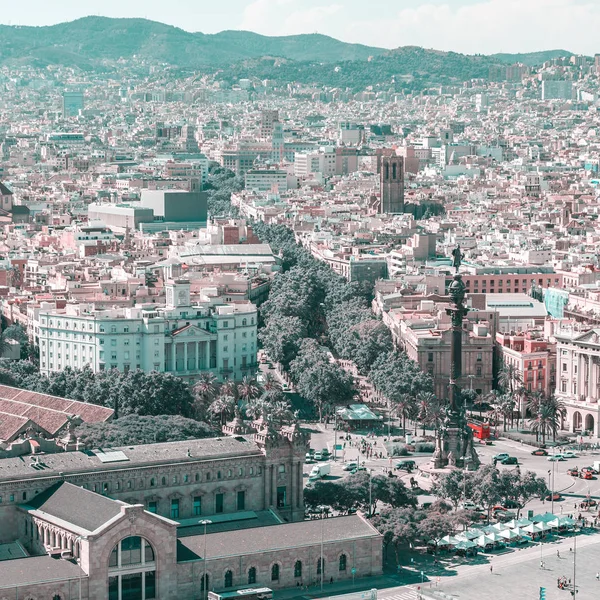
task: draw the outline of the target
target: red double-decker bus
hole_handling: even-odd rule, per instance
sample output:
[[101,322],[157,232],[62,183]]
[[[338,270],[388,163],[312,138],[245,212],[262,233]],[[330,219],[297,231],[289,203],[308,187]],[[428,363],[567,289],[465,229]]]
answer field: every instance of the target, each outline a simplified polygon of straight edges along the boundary
[[477,423],[469,422],[468,426],[472,429],[474,437],[481,440],[485,440],[490,438],[490,425],[487,423]]

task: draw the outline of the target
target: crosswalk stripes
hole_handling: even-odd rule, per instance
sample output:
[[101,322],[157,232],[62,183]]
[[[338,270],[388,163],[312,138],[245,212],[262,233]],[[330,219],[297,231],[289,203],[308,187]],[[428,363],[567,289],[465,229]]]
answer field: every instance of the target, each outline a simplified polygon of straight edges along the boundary
[[392,595],[386,596],[380,600],[416,600],[417,596],[417,591],[412,588],[406,588],[405,590],[399,593]]

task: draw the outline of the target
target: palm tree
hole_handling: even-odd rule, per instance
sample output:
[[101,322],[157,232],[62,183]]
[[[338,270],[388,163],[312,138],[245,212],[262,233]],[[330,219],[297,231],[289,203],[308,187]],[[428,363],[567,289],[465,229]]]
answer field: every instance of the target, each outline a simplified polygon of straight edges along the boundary
[[537,415],[541,406],[544,403],[545,397],[542,391],[536,391],[535,392],[527,394],[526,412],[529,412],[530,415]]
[[530,422],[531,429],[536,435],[536,441],[538,441],[541,434],[542,440],[542,444],[545,444],[546,434],[552,433],[554,439],[559,426],[559,415],[550,404],[541,404],[537,414]]
[[514,365],[509,363],[510,364],[504,364],[498,375],[498,383],[502,390],[511,394],[511,396],[515,394],[517,387],[522,384],[522,378],[519,370]]
[[257,386],[255,381],[246,376],[245,376],[237,387],[238,396],[247,404],[250,400],[258,395],[259,390]]
[[510,394],[511,398],[519,397],[519,411],[523,419],[524,413],[522,405],[524,404],[526,391],[523,382],[521,373],[517,367],[509,363],[505,363],[500,371],[498,375],[498,384],[504,392]]
[[545,399],[544,406],[547,407],[549,412],[552,416],[552,422],[557,424],[551,429],[554,443],[556,440],[556,434],[558,429],[561,429],[562,425],[562,421],[566,412],[566,407],[563,401],[557,398],[553,395]]
[[237,398],[238,388],[234,381],[230,380],[226,380],[221,386],[219,390],[219,395],[224,396],[232,396],[234,399]]
[[442,404],[435,396],[433,402],[429,406],[427,414],[427,423],[433,427],[437,431],[440,429],[443,423],[446,416],[446,413]]
[[406,433],[406,420],[410,413],[413,411],[415,404],[414,400],[410,394],[404,393],[399,396],[399,397],[392,411],[393,414],[400,415],[402,419],[403,432]]
[[511,425],[511,429],[513,425],[513,419],[515,404],[515,400],[510,396],[505,394],[501,396],[499,404],[497,406],[499,412],[503,418],[503,431],[506,432],[507,418],[510,417]]
[[212,402],[208,408],[208,412],[212,414],[214,417],[219,416],[220,424],[222,425],[226,423],[228,418],[232,418],[235,412],[237,405],[236,399],[230,395],[219,394],[219,396]]
[[[436,400],[436,398],[434,394],[430,392],[419,392],[417,396],[418,410],[417,419],[421,422],[422,428],[422,435],[425,436],[425,427],[428,421],[428,416],[430,411],[430,407],[433,405]],[[416,427],[416,421],[415,423],[415,429]]]
[[198,381],[193,387],[193,391],[195,398],[195,412],[198,417],[204,417],[208,406],[214,398],[216,394],[216,376],[210,372],[202,372]]
[[298,420],[298,416],[297,412],[294,412],[289,402],[287,401],[279,401],[271,405],[269,416],[275,425],[279,426],[293,423]]

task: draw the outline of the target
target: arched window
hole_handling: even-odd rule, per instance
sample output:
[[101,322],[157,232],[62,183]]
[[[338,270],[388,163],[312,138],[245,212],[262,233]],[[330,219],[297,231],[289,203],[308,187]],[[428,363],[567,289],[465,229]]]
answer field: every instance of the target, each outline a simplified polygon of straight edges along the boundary
[[280,571],[280,569],[279,564],[276,563],[272,566],[271,571],[271,581],[279,581]]
[[161,483],[163,484],[161,485],[166,485],[166,477],[162,477]]
[[225,572],[224,579],[224,588],[228,588],[233,586],[233,573],[230,569]]
[[256,582],[256,569],[255,567],[251,567],[248,571],[248,584],[255,584]]
[[339,558],[339,571],[346,571],[347,562],[347,558],[345,554],[341,554]]
[[299,559],[295,562],[294,571],[294,577],[298,578],[303,576],[302,575],[302,563]]
[[245,318],[243,319],[242,320],[242,326],[245,326],[243,327],[247,326],[247,319]]
[[150,482],[150,486],[153,487],[154,487],[156,483],[155,478],[151,478]]
[[151,544],[144,538],[137,536],[131,536],[120,541],[113,549],[109,557],[108,600],[150,600],[156,598],[156,574],[155,553]]
[[323,573],[324,571],[324,558],[319,558],[317,562],[317,575],[321,575],[322,569],[323,567]]
[[205,582],[206,584],[206,588],[209,588],[210,578],[208,574],[201,576],[200,583],[200,591],[204,593],[205,587]]

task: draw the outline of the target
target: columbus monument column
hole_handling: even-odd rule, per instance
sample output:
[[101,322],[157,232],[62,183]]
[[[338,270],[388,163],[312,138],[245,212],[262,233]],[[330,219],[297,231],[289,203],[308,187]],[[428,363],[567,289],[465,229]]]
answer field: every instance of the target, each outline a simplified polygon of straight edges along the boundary
[[465,407],[460,400],[460,389],[458,382],[462,374],[462,350],[463,320],[469,310],[464,303],[466,290],[459,271],[463,256],[459,244],[452,252],[452,264],[455,269],[455,274],[452,282],[449,287],[450,305],[446,310],[451,319],[451,339],[449,393],[449,403],[446,410],[446,417],[443,425],[436,433],[436,449],[432,460],[434,469],[443,469],[448,467],[467,468],[473,470],[479,466],[479,460],[474,448],[472,432],[467,423]]

